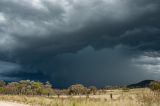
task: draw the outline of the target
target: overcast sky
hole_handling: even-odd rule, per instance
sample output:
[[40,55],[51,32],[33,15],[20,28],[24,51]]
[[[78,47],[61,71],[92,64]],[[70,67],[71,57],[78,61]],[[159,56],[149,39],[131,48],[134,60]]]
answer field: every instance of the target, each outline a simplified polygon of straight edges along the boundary
[[160,0],[0,0],[0,80],[17,80],[26,79],[46,81],[48,80],[52,82],[54,87],[65,87],[75,83],[81,83],[87,85],[92,85],[103,86],[109,84],[113,85],[116,84],[128,84],[147,79],[158,79],[160,76],[160,6]]

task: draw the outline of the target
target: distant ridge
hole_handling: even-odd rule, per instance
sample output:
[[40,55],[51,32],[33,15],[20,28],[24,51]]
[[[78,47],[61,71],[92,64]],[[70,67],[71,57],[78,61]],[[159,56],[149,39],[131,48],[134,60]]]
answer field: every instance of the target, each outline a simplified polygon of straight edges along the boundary
[[155,80],[145,80],[138,83],[134,84],[133,84],[126,86],[129,88],[143,88],[148,87],[150,83],[154,81]]

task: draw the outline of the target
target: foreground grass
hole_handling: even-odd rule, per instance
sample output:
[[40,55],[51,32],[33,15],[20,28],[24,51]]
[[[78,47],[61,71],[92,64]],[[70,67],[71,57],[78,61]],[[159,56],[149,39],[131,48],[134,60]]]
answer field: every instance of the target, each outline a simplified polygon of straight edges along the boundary
[[124,100],[113,101],[110,101],[98,100],[79,98],[80,99],[70,98],[65,99],[59,98],[60,99],[54,98],[55,99],[50,98],[40,97],[35,97],[19,96],[10,96],[2,95],[4,96],[0,96],[0,99],[4,101],[9,100],[10,100],[22,103],[29,104],[32,106],[38,105],[39,106],[138,106],[139,103],[131,100],[122,101]]
[[[104,94],[94,95],[90,95],[89,97],[83,96],[61,96],[60,98],[54,97],[46,98],[48,97],[35,96],[11,95],[0,95],[0,100],[5,101],[9,101],[23,103],[28,104],[32,106],[160,106],[160,96],[158,95],[156,95],[148,89],[134,89],[132,90],[126,90],[128,91],[118,90],[108,91]],[[110,93],[114,94],[113,95],[113,99],[111,100],[109,96]]]

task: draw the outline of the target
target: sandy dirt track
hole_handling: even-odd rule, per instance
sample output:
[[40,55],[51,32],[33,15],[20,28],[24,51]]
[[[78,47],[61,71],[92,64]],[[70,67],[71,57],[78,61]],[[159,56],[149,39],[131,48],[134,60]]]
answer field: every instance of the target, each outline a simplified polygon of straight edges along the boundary
[[15,103],[10,102],[0,101],[0,106],[30,106],[28,105],[27,105]]

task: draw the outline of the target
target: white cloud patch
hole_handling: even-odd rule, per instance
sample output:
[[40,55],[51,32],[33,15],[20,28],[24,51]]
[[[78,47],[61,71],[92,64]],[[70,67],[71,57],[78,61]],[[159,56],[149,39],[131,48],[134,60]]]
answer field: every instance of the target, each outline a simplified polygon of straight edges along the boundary
[[132,63],[133,61],[135,65],[149,73],[155,76],[159,77],[160,73],[160,57],[157,57],[143,56],[138,57],[140,58],[132,59]]
[[3,13],[0,12],[0,24],[4,24],[6,21],[6,19]]

